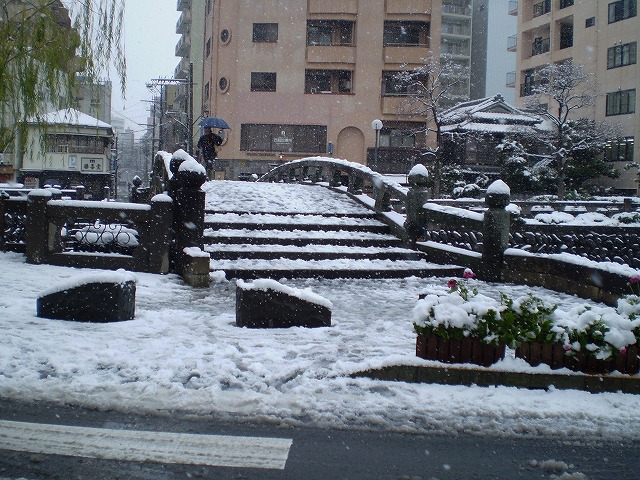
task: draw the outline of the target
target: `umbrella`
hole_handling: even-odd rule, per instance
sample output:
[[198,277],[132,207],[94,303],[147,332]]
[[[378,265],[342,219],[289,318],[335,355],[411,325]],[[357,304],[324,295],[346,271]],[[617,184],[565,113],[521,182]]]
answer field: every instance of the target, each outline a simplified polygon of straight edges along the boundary
[[206,117],[201,120],[200,125],[203,127],[207,128],[230,129],[230,128],[226,121],[218,117]]

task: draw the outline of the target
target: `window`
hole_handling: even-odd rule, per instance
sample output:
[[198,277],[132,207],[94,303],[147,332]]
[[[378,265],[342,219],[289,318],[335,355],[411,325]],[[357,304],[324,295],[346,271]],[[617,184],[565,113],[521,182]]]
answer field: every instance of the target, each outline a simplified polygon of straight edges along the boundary
[[325,153],[327,144],[327,127],[320,125],[285,125],[263,124],[242,124],[241,128],[240,151],[286,152],[313,153]]
[[560,0],[559,8],[561,9],[569,7],[574,5],[574,0]]
[[305,71],[305,93],[310,94],[322,93],[345,94],[353,93],[352,82],[353,72],[349,70],[322,70],[310,69]]
[[276,92],[276,73],[270,72],[251,72],[251,91],[256,92]]
[[209,82],[207,82],[207,83],[204,87],[204,100],[205,102],[209,100]]
[[619,0],[608,4],[608,22],[611,23],[617,22],[629,18],[637,16],[637,0]]
[[395,97],[415,94],[418,90],[418,79],[412,80],[411,84],[407,85],[407,83],[401,81],[398,77],[399,71],[386,70],[382,72],[382,97]]
[[606,115],[609,116],[635,113],[635,89],[630,89],[628,90],[624,90],[607,94],[606,99]]
[[522,97],[529,96],[534,94],[534,89],[536,85],[535,77],[536,73],[535,70],[527,70],[523,72],[523,82],[520,87],[520,96]]
[[419,125],[408,123],[399,123],[389,126],[384,126],[380,132],[380,147],[411,148],[415,147],[416,143],[416,132],[421,129]]
[[384,46],[428,46],[429,28],[429,23],[425,22],[406,22],[386,21],[384,24]]
[[354,21],[349,21],[314,20],[307,22],[307,45],[311,46],[318,45],[352,45],[353,41]]
[[607,68],[610,69],[633,64],[636,64],[637,52],[637,42],[633,42],[627,44],[614,46],[609,48],[608,51]]
[[210,55],[211,51],[211,39],[209,38],[206,43],[205,54],[207,59]]
[[562,23],[560,26],[560,49],[569,48],[573,46],[573,23]]
[[278,23],[253,23],[253,43],[277,43],[278,39]]
[[585,20],[585,28],[587,28],[595,26],[596,21],[595,17],[590,17]]
[[604,160],[611,162],[625,162],[629,163],[633,162],[634,150],[634,136],[626,137],[609,141],[606,145],[604,151]]
[[537,17],[550,12],[551,8],[551,0],[544,0],[544,1],[537,3],[533,5],[533,17]]

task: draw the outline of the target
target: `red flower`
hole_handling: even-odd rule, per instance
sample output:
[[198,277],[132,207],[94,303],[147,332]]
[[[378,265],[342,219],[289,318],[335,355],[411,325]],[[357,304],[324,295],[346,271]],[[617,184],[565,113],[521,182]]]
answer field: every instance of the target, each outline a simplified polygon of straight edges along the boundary
[[455,279],[450,279],[447,283],[448,288],[453,289],[457,287],[458,283]]
[[475,274],[474,273],[471,269],[467,268],[464,270],[463,277],[467,279],[471,278],[475,278]]
[[629,283],[636,283],[640,282],[640,275],[635,275],[629,279]]

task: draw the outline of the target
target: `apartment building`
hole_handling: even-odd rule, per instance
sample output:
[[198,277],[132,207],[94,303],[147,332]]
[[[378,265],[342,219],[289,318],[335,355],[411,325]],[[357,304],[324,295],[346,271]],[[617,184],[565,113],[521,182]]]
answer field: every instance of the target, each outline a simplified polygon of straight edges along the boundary
[[[472,0],[269,0],[206,0],[204,7],[203,57],[201,110],[205,115],[222,117],[230,124],[231,130],[225,130],[225,141],[220,149],[218,178],[235,179],[243,173],[264,173],[278,163],[307,156],[326,155],[370,165],[380,171],[407,171],[417,161],[421,161],[420,153],[430,140],[422,132],[422,119],[405,115],[408,92],[398,88],[394,75],[402,69],[415,67],[432,51],[437,58],[444,51],[466,66],[471,64]],[[378,138],[378,165],[373,165],[376,135],[371,122],[376,119],[382,120],[383,126]],[[184,34],[175,50],[180,56],[188,41],[192,48],[199,40],[192,34],[188,39]],[[460,92],[460,100],[469,99],[470,86],[468,81]],[[178,0],[178,8],[183,11],[196,1]],[[197,17],[191,16],[191,26]]]
[[605,152],[605,158],[613,163],[620,173],[618,180],[602,179],[600,183],[613,187],[621,193],[636,194],[638,187],[638,169],[624,169],[631,162],[640,163],[638,150],[633,143],[640,137],[640,117],[636,110],[636,90],[640,84],[640,70],[637,63],[637,44],[640,33],[640,20],[637,14],[637,0],[521,0],[517,3],[512,1],[512,12],[518,16],[516,90],[517,105],[522,106],[533,91],[537,80],[536,71],[545,65],[571,60],[595,75],[599,94],[593,107],[578,110],[574,115],[620,125],[620,136],[610,141]]
[[[171,98],[172,103],[171,108],[174,113],[161,118],[160,123],[170,124],[172,129],[181,132],[188,130],[186,126],[191,113],[193,114],[193,124],[190,129],[192,145],[196,143],[200,132],[198,121],[202,116],[206,116],[208,112],[203,112],[202,92],[203,62],[205,18],[205,6],[206,0],[177,0],[177,10],[181,12],[180,16],[176,24],[176,33],[181,35],[175,49],[175,54],[180,60],[174,71],[174,78],[182,81],[174,91],[162,92],[161,97],[165,98]],[[172,138],[166,138],[167,149],[175,144],[181,143]]]

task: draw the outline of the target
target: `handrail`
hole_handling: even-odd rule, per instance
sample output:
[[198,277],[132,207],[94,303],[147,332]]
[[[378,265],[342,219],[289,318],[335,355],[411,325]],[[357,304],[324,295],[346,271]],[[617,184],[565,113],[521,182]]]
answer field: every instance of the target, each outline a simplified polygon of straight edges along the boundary
[[406,202],[408,188],[361,164],[344,160],[325,157],[309,157],[296,160],[277,166],[256,181],[263,182],[278,182],[283,181],[289,183],[296,181],[302,183],[317,183],[328,182],[331,187],[347,186],[347,192],[356,195],[370,192],[375,202],[374,209],[381,212],[392,210],[391,205],[391,200],[396,199],[403,204]]

